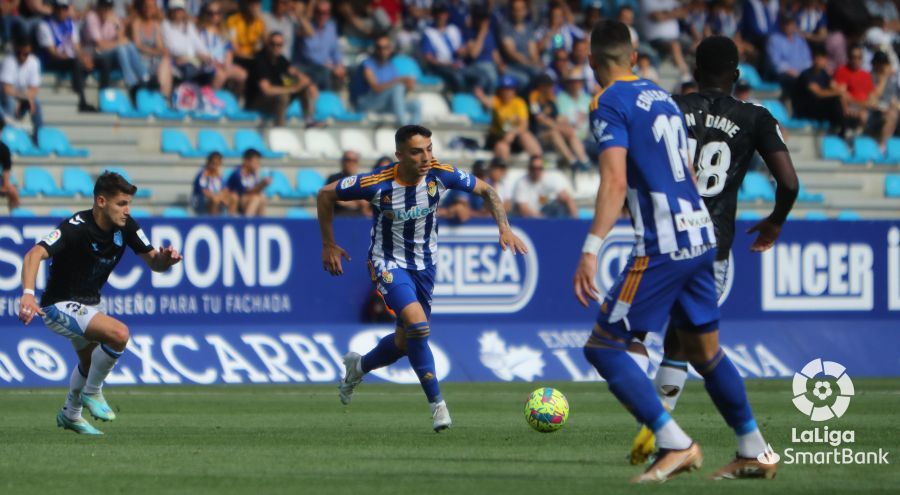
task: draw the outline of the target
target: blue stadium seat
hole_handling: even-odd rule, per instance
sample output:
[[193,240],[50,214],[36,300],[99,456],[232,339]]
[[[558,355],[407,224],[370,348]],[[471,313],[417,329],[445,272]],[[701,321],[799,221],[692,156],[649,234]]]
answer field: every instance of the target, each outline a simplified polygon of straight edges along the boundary
[[77,149],[72,147],[68,139],[62,131],[58,129],[49,127],[41,127],[38,131],[38,147],[43,151],[49,153],[54,153],[60,157],[88,157],[90,152],[86,149]]
[[740,77],[747,81],[753,90],[769,92],[775,92],[780,90],[779,84],[774,82],[764,82],[761,77],[754,67],[748,64],[739,64],[738,68],[740,72]]
[[[133,184],[135,183],[131,178],[129,174],[124,169],[117,167],[107,167],[104,171],[114,172],[119,174],[129,182]],[[151,189],[135,184],[139,188],[135,196],[137,198],[147,198],[151,196]]]
[[578,211],[578,218],[581,219],[592,219],[595,213],[594,209],[588,208],[579,208]]
[[145,89],[139,89],[136,95],[137,111],[146,113],[162,120],[182,121],[188,114],[182,111],[171,108],[163,95],[159,92]]
[[879,163],[884,161],[884,156],[881,152],[877,142],[873,138],[866,136],[858,136],[854,138],[853,153],[850,159],[845,162],[855,164],[864,164],[870,162]]
[[260,152],[264,158],[272,158],[276,159],[283,158],[286,154],[282,152],[275,152],[269,149],[262,137],[256,130],[240,129],[235,132],[234,137],[234,148],[239,154],[249,149],[254,149]]
[[754,201],[759,200],[770,201],[774,201],[775,197],[774,189],[769,179],[762,174],[757,172],[748,172],[745,177],[740,191],[739,192],[740,200],[745,201]]
[[823,159],[830,160],[835,160],[846,161],[850,159],[850,152],[845,141],[838,136],[828,135],[823,137],[820,146],[820,151]]
[[22,192],[26,196],[33,196],[39,194],[49,197],[71,197],[75,194],[69,194],[58,187],[54,178],[48,171],[40,167],[32,166],[25,167],[24,171]]
[[799,189],[797,199],[797,201],[801,202],[814,203],[824,203],[824,195],[820,193],[809,193],[805,188],[802,182],[799,185]]
[[221,153],[224,157],[231,158],[239,157],[242,154],[232,149],[231,149],[223,136],[218,131],[210,129],[203,129],[198,132],[197,139],[197,150],[205,156],[214,151]]
[[846,221],[853,221],[860,220],[861,216],[858,212],[850,210],[841,210],[836,217],[837,220]]
[[754,221],[763,219],[763,215],[753,211],[741,211],[736,216],[737,220]]
[[473,123],[485,124],[491,122],[491,116],[482,106],[480,102],[474,95],[465,93],[458,93],[453,95],[451,102],[451,108],[453,113],[468,116]]
[[294,99],[289,105],[286,111],[286,119],[294,119],[303,120],[304,116],[302,107],[299,100]]
[[69,210],[65,208],[54,208],[49,211],[48,216],[63,219],[71,217],[73,213]]
[[190,217],[190,213],[184,208],[180,207],[167,207],[162,211],[162,216],[168,218],[186,218]]
[[150,217],[152,216],[150,212],[144,209],[136,208],[132,208],[130,211],[130,216],[131,216],[135,218],[145,218]]
[[35,217],[36,215],[32,210],[25,208],[20,207],[11,211],[10,216],[15,217]]
[[318,192],[325,184],[325,178],[320,175],[317,171],[308,169],[302,169],[297,172],[296,180],[297,186],[296,190],[298,197],[303,198],[311,197],[315,196]]
[[432,75],[425,75],[416,60],[406,55],[398,54],[393,57],[391,61],[400,76],[407,76],[415,78],[418,83],[425,86],[432,86],[439,85],[443,82],[439,77]]
[[299,195],[291,185],[286,175],[282,172],[278,170],[272,170],[267,174],[272,180],[271,184],[266,188],[265,192],[268,197],[278,196],[283,199],[299,198]]
[[35,146],[30,136],[24,130],[7,125],[3,129],[0,139],[8,146],[11,152],[21,156],[32,157],[45,157],[50,155],[47,151],[43,151]]
[[811,121],[803,119],[797,119],[791,118],[787,110],[779,100],[771,99],[762,100],[762,104],[783,127],[790,129],[801,129],[814,124]]
[[259,112],[251,111],[246,111],[242,109],[233,94],[225,90],[219,90],[215,92],[216,97],[225,104],[225,115],[229,120],[240,121],[255,121],[261,118],[261,114]]
[[891,198],[900,198],[900,175],[893,174],[889,175],[885,178],[885,196]]
[[146,119],[149,115],[148,113],[135,110],[128,96],[123,90],[115,88],[105,88],[100,91],[99,99],[100,111],[106,113],[116,113],[120,118],[141,119]]
[[297,207],[292,207],[287,210],[285,214],[285,218],[296,219],[310,219],[315,217],[305,208]]
[[828,216],[825,212],[817,210],[811,210],[806,213],[805,218],[806,220],[815,221],[823,221],[828,220]]
[[336,93],[329,91],[322,91],[316,104],[315,115],[315,120],[325,120],[332,118],[339,121],[354,122],[360,122],[363,118],[363,114],[348,111],[340,97]]
[[185,133],[179,130],[173,129],[163,129],[161,135],[160,144],[161,152],[166,153],[177,153],[181,156],[187,158],[196,158],[207,157],[206,153],[196,150]]
[[890,137],[887,143],[887,146],[885,160],[885,164],[891,164],[895,165],[900,164],[900,137]]
[[61,187],[64,192],[73,195],[80,195],[85,198],[93,197],[94,182],[89,174],[83,170],[75,167],[68,167],[63,170]]

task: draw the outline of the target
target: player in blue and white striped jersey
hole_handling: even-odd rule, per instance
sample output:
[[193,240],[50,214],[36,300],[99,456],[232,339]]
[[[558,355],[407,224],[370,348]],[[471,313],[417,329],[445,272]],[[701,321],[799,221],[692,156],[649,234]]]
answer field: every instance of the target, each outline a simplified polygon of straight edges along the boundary
[[373,221],[368,259],[371,277],[388,305],[398,316],[396,332],[382,339],[376,347],[364,356],[351,352],[343,357],[347,372],[339,387],[341,402],[349,404],[353,391],[368,371],[390,365],[406,354],[431,405],[434,430],[440,431],[449,427],[451,422],[447,407],[441,396],[432,354],[428,345],[429,323],[437,253],[437,210],[441,195],[449,188],[482,195],[498,224],[500,247],[518,253],[527,252],[523,242],[512,232],[500,197],[491,186],[462,170],[438,162],[432,155],[431,131],[421,126],[409,125],[400,128],[395,136],[397,162],[377,168],[373,172],[344,178],[325,186],[318,194],[318,215],[323,242],[323,262],[325,270],[336,276],[343,273],[341,258],[350,259],[346,251],[335,243],[333,227],[334,206],[338,200],[366,200],[372,203]]

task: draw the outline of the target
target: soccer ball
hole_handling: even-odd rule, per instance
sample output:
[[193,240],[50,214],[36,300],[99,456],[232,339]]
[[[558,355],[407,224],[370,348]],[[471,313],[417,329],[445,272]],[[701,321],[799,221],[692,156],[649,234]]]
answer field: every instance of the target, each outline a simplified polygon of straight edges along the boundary
[[559,390],[548,387],[538,389],[531,393],[525,403],[524,413],[526,420],[531,427],[540,432],[552,432],[561,429],[567,421],[569,413],[569,405],[565,396]]

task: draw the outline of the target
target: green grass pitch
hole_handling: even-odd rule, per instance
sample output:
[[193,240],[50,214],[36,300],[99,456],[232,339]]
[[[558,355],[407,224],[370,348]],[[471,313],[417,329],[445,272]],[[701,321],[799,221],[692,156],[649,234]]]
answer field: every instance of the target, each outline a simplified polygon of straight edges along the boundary
[[[438,435],[431,431],[427,405],[418,387],[363,383],[349,408],[340,405],[335,386],[276,386],[108,388],[107,398],[120,417],[112,424],[91,421],[107,434],[99,438],[82,437],[56,427],[54,417],[64,398],[64,390],[0,390],[0,494],[96,493],[101,494],[186,493],[196,494],[267,493],[440,494],[611,494],[629,492],[679,494],[900,493],[898,462],[900,387],[898,380],[856,379],[856,394],[845,417],[825,423],[832,429],[856,430],[855,450],[890,450],[890,466],[823,465],[782,465],[775,481],[712,482],[705,477],[732,458],[735,447],[733,436],[717,414],[699,382],[691,381],[674,416],[705,450],[705,466],[700,472],[683,475],[660,487],[630,486],[625,481],[640,470],[624,462],[636,426],[602,383],[557,383],[443,384],[443,391],[454,421],[453,429]],[[792,407],[789,381],[747,381],[748,389],[760,426],[778,453],[790,445],[791,428],[809,429],[815,426]],[[554,386],[566,394],[572,407],[568,425],[557,433],[543,434],[530,430],[523,417],[523,403],[529,391],[541,385]],[[827,450],[828,446],[814,445],[809,450]]]

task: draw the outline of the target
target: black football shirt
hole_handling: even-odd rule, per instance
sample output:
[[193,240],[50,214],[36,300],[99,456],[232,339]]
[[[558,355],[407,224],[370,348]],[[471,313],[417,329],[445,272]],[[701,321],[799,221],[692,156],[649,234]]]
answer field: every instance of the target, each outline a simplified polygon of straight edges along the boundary
[[727,259],[734,237],[735,221],[739,189],[756,151],[763,155],[771,152],[787,150],[776,120],[765,108],[759,105],[738,100],[727,94],[715,90],[689,94],[672,96],[685,115],[699,192],[704,199],[714,224],[718,247],[717,260]]
[[47,286],[42,296],[41,305],[45,307],[61,301],[73,301],[88,305],[96,305],[101,301],[100,290],[124,254],[126,245],[138,255],[152,251],[152,245],[135,220],[129,217],[124,227],[115,226],[111,231],[103,231],[96,223],[91,209],[77,213],[63,222],[53,231],[37,242],[47,250],[52,260],[50,265]]

